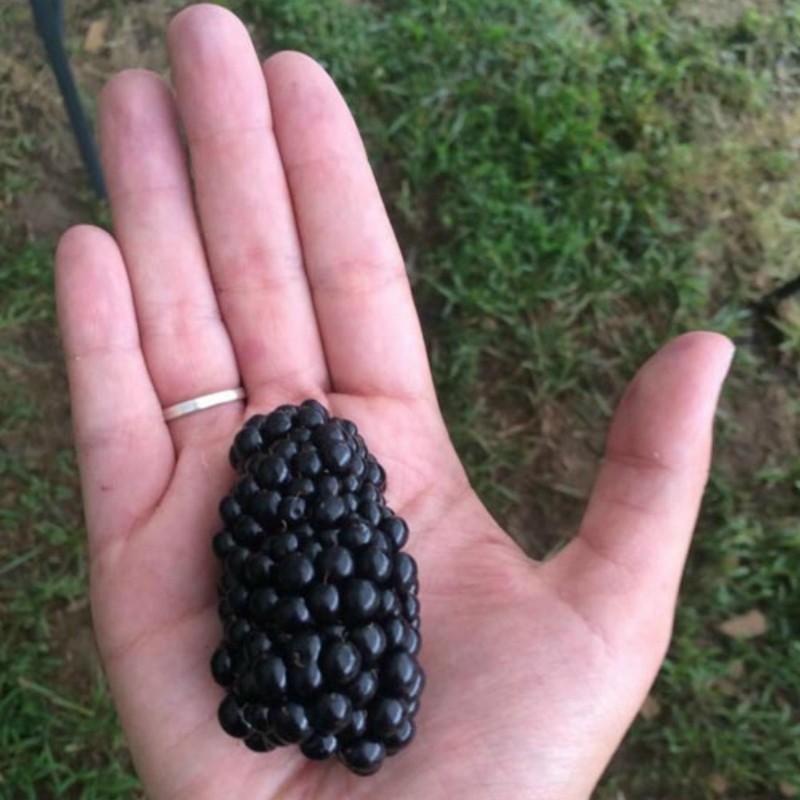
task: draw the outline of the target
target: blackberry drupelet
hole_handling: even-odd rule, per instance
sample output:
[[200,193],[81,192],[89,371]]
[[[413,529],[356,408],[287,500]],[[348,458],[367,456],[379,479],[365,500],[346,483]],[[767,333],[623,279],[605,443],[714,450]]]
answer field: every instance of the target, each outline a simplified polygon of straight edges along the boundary
[[258,753],[295,743],[307,758],[320,761],[335,755],[355,774],[370,775],[412,740],[425,677],[416,657],[420,648],[417,568],[413,558],[401,550],[408,540],[408,525],[387,507],[384,495],[387,477],[351,421],[333,418],[319,402],[308,400],[298,406],[284,405],[267,414],[254,415],[235,436],[229,459],[239,475],[236,484],[219,505],[223,528],[213,537],[213,550],[222,565],[219,611],[225,634],[211,661],[212,676],[228,692],[218,711],[222,729]]

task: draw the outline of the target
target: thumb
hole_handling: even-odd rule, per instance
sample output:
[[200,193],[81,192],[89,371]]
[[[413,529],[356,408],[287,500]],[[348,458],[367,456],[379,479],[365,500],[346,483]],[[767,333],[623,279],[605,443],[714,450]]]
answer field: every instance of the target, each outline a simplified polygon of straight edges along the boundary
[[690,333],[671,341],[646,363],[627,390],[616,413],[607,441],[605,458],[578,536],[546,567],[550,578],[557,582],[559,592],[612,647],[635,656],[651,679],[669,643],[678,586],[707,478],[711,454],[713,420],[720,391],[735,349],[727,338],[713,333]]

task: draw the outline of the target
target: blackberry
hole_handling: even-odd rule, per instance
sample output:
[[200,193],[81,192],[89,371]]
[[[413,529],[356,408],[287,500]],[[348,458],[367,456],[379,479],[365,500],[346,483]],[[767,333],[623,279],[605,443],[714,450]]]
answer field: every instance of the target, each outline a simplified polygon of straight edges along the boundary
[[425,676],[416,658],[420,648],[417,563],[402,549],[408,539],[408,525],[385,504],[386,473],[368,449],[352,422],[335,418],[319,403],[310,399],[298,406],[283,405],[269,413],[252,416],[234,438],[229,457],[239,477],[218,508],[223,527],[213,537],[212,548],[221,565],[219,612],[225,636],[211,659],[212,678],[227,691],[217,713],[222,729],[255,752],[268,752],[280,746],[296,745],[308,759],[322,760],[335,756],[356,775],[371,775],[379,769],[386,756],[394,755],[412,741]]

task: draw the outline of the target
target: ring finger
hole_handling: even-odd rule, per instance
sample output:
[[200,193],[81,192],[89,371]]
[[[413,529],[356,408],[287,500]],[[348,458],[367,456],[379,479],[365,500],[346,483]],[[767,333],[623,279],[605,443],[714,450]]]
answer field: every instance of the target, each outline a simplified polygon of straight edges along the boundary
[[[240,381],[234,352],[218,308],[205,261],[202,241],[194,210],[189,175],[178,131],[177,117],[171,92],[157,75],[142,71],[125,71],[111,80],[102,93],[99,112],[101,146],[116,234],[129,273],[141,341],[151,378],[163,407],[204,394],[238,386]],[[237,403],[170,422],[170,428],[178,445],[195,436],[204,438],[229,429],[242,405]]]

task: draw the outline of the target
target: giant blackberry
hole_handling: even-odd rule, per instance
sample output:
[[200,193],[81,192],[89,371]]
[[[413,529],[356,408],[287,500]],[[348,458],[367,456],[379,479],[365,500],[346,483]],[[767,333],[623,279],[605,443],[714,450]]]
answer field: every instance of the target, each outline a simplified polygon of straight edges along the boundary
[[420,648],[417,570],[413,558],[401,550],[408,538],[407,524],[384,503],[385,474],[351,421],[330,417],[325,407],[311,399],[298,406],[282,405],[267,415],[254,415],[236,435],[229,458],[240,477],[219,506],[225,528],[215,535],[212,546],[222,565],[219,610],[225,637],[210,661],[213,678],[228,691],[217,716],[223,729],[259,753],[295,743],[307,758],[321,760],[336,755],[354,773],[366,776],[377,771],[386,756],[394,754],[410,743],[425,677],[416,658]]

